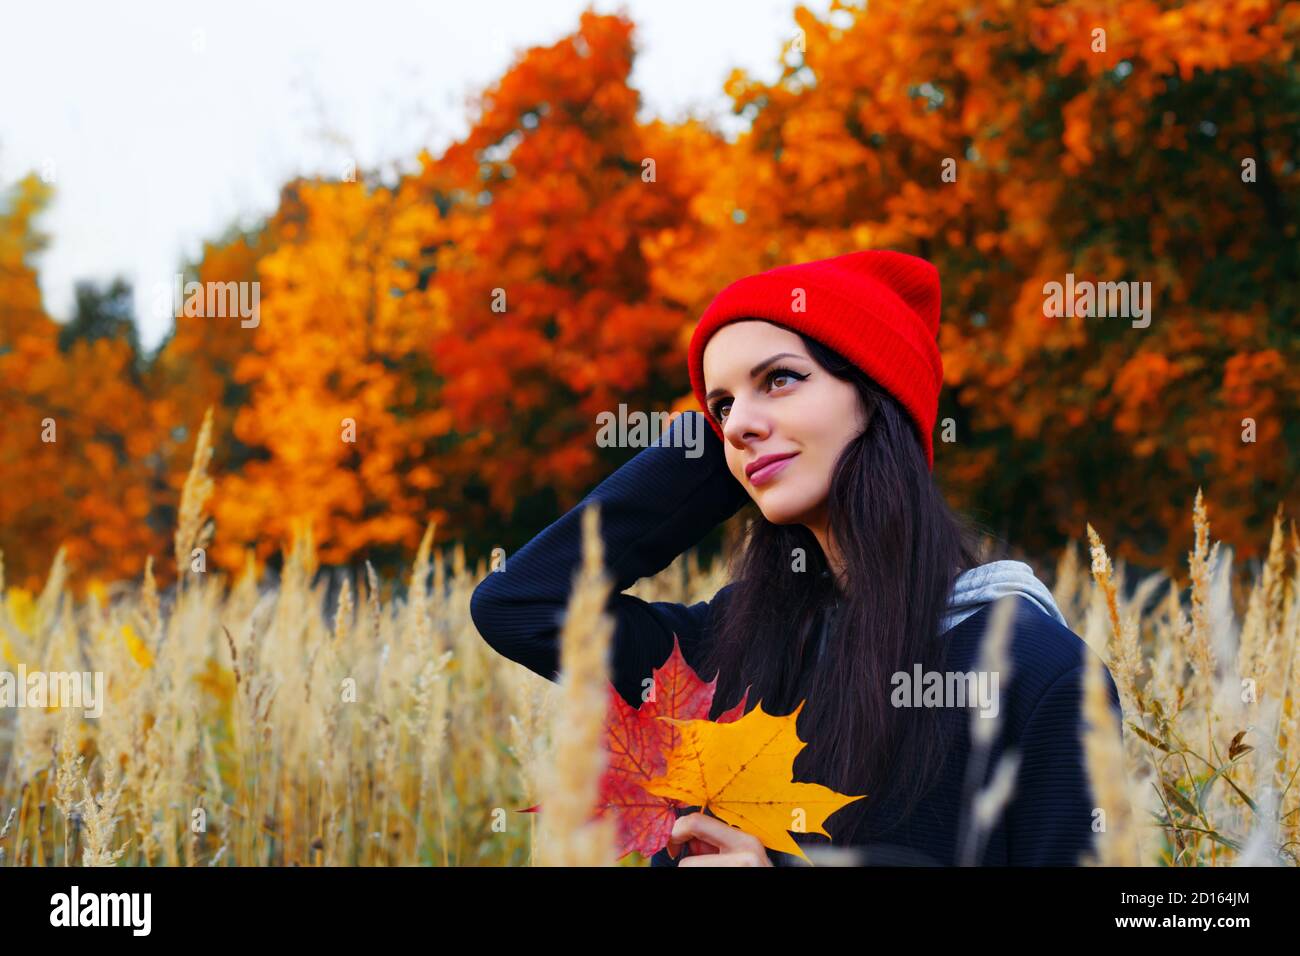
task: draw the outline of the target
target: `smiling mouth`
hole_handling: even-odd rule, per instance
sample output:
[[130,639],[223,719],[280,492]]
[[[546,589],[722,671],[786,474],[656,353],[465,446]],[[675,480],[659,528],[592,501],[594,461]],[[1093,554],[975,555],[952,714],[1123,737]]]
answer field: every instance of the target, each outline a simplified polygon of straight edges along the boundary
[[763,484],[775,478],[797,455],[797,453],[772,462],[753,472],[749,477],[750,483],[755,486]]

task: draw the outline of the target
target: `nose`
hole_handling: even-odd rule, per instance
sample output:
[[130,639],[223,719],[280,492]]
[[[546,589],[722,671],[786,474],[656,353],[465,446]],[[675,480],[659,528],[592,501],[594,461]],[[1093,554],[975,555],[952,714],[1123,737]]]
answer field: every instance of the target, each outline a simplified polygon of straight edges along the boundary
[[748,442],[761,439],[767,435],[770,425],[763,414],[750,403],[746,403],[734,398],[728,409],[726,418],[722,426],[724,438],[738,448],[743,448]]

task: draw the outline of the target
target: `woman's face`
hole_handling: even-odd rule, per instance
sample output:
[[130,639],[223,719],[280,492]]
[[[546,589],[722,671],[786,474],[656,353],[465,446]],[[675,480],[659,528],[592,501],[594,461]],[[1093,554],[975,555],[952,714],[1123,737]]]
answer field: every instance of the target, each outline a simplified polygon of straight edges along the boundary
[[[755,501],[766,519],[775,524],[801,523],[815,530],[824,526],[832,469],[845,444],[860,434],[866,424],[859,394],[853,384],[835,377],[814,362],[797,333],[764,320],[744,320],[726,324],[710,337],[702,359],[707,405],[710,415],[721,425],[728,468]],[[747,467],[768,455],[791,456],[779,464],[756,470]]]

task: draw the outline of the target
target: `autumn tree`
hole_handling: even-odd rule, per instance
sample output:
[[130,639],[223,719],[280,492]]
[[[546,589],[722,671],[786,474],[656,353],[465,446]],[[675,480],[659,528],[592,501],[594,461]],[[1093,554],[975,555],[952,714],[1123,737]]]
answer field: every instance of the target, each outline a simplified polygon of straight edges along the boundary
[[[47,242],[34,223],[51,198],[51,187],[28,175],[0,199],[0,542],[9,581],[32,588],[42,580],[59,546],[63,543],[78,586],[91,575],[106,579],[136,575],[160,538],[149,522],[152,453],[155,442],[146,397],[137,375],[133,325],[127,316],[96,315],[95,293],[82,297],[80,313],[69,334],[44,312],[33,260]],[[108,296],[113,309],[121,310],[130,290]]]
[[[62,328],[43,311],[33,263],[44,241],[34,224],[49,188],[29,176],[0,204],[0,536],[10,580],[34,580],[66,537],[75,562],[104,574],[136,574],[146,552],[161,557],[203,409],[214,406],[216,564],[233,569],[248,546],[267,559],[299,522],[311,521],[324,562],[396,559],[413,549],[429,519],[477,553],[520,540],[573,504],[630,452],[596,445],[598,413],[693,408],[684,367],[688,335],[711,297],[733,279],[774,266],[874,247],[914,252],[937,263],[943,282],[944,389],[936,432],[936,473],[953,499],[1031,555],[1047,556],[1091,521],[1125,559],[1171,568],[1183,562],[1191,498],[1201,485],[1215,504],[1215,530],[1252,555],[1279,500],[1296,510],[1300,432],[1296,143],[1300,97],[1293,61],[1300,14],[1279,0],[1043,4],[1026,0],[938,0],[924,4],[833,5],[823,18],[797,7],[777,80],[764,83],[736,70],[724,88],[748,128],[733,142],[703,121],[644,121],[630,77],[636,49],[630,20],[586,12],[572,36],[526,51],[475,102],[467,135],[395,182],[289,182],[267,223],[214,240],[184,278],[258,289],[258,320],[182,313],[156,357],[140,355],[120,289],[91,288],[73,323]],[[1049,283],[1130,283],[1151,293],[1143,316],[1059,315],[1048,308]]]
[[436,160],[426,157],[423,173],[410,184],[447,207],[429,240],[436,262],[426,292],[435,316],[432,361],[442,384],[438,396],[462,439],[445,462],[454,485],[457,525],[479,530],[511,516],[529,528],[576,502],[598,477],[627,458],[627,451],[598,448],[596,416],[624,402],[637,411],[667,410],[680,392],[684,366],[682,303],[657,288],[648,244],[664,239],[683,221],[711,160],[721,159],[720,142],[692,122],[680,127],[638,121],[639,95],[628,83],[635,52],[630,21],[587,12],[575,33],[553,45],[529,50],[480,99],[470,132]]
[[[869,248],[895,248],[934,260],[944,282],[941,340],[946,383],[936,435],[936,472],[958,502],[1029,552],[1047,553],[1091,521],[1131,559],[1173,567],[1186,557],[1186,515],[1199,485],[1217,502],[1216,527],[1248,553],[1267,538],[1267,521],[1280,498],[1296,507],[1300,439],[1297,313],[1296,154],[1300,92],[1292,62],[1299,18],[1293,5],[1271,2],[1038,4],[943,0],[924,4],[833,5],[824,20],[799,7],[779,80],[763,84],[737,70],[726,85],[736,112],[752,122],[695,203],[693,225],[659,250],[658,274],[701,291],[689,310],[694,316],[727,280],[775,265]],[[1080,280],[1151,283],[1150,320],[1046,316],[1044,286],[1069,274]]]
[[219,475],[213,507],[218,529],[213,555],[223,567],[238,567],[248,546],[264,559],[279,550],[299,523],[310,522],[322,562],[340,562],[368,555],[380,560],[413,550],[429,520],[445,520],[445,512],[429,504],[441,480],[437,441],[451,429],[451,415],[429,395],[428,344],[432,337],[428,310],[408,294],[418,281],[420,248],[436,210],[397,191],[356,182],[299,183],[292,200],[302,205],[302,222],[283,225],[274,251],[257,261],[261,316],[247,331],[249,345],[236,359],[233,380],[248,389],[248,398],[235,417],[234,436],[254,453],[239,472]]

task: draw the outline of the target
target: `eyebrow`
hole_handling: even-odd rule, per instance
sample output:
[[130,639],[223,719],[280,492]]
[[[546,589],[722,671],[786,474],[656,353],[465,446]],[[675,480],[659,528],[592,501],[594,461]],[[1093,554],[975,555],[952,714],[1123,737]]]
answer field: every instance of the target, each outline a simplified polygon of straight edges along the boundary
[[[805,357],[792,353],[785,352],[774,355],[764,360],[756,365],[750,370],[749,374],[750,380],[759,375],[763,370],[779,359],[787,357],[801,359]],[[716,388],[707,393],[705,399],[706,403],[718,395],[725,393],[726,389]]]

